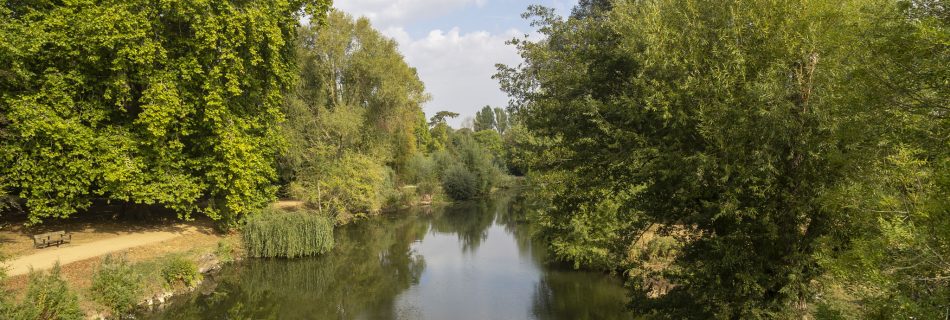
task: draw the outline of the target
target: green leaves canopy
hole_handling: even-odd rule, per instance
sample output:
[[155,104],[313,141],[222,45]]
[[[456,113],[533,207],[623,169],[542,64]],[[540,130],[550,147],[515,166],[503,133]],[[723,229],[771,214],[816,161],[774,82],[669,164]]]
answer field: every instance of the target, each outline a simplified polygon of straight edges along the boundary
[[293,45],[302,8],[318,16],[328,8],[330,1],[235,1],[215,0],[193,1],[0,1],[0,151],[0,175],[5,176],[4,187],[26,200],[32,223],[51,217],[66,217],[88,206],[94,197],[168,206],[186,216],[196,210],[216,218],[244,213],[262,206],[273,198],[274,162],[281,141],[277,125],[282,119],[280,104],[295,75]]
[[[535,216],[560,257],[581,265],[605,268],[637,268],[640,262],[627,254],[642,233],[660,225],[659,233],[676,236],[684,246],[659,277],[673,284],[662,294],[655,294],[656,279],[635,282],[634,307],[647,314],[671,318],[781,318],[805,312],[819,290],[814,281],[825,274],[824,254],[838,254],[856,238],[872,243],[874,235],[898,236],[896,229],[867,218],[867,203],[841,202],[853,185],[870,186],[880,182],[862,176],[878,168],[896,167],[918,175],[943,170],[947,152],[946,117],[947,69],[946,10],[941,1],[741,1],[728,3],[687,0],[654,0],[646,1],[584,1],[566,21],[547,8],[533,7],[530,13],[544,38],[537,42],[514,40],[527,63],[518,68],[500,66],[497,78],[512,97],[511,111],[539,141],[529,166],[545,207]],[[917,207],[926,211],[888,219],[935,224],[928,214],[946,217],[948,207],[901,204],[902,211]],[[874,187],[892,199],[915,198],[916,191]],[[944,248],[949,240],[923,237],[903,243]],[[897,157],[900,143],[912,144],[929,151]],[[919,184],[940,196],[938,173]],[[928,283],[942,283],[941,267],[927,269]],[[938,289],[939,285],[915,286],[909,298]],[[899,176],[883,175],[882,180],[905,186]],[[884,298],[899,291],[887,286],[876,296]],[[922,235],[935,234],[904,222]],[[916,250],[892,255],[909,259]],[[893,202],[878,209],[895,212]]]

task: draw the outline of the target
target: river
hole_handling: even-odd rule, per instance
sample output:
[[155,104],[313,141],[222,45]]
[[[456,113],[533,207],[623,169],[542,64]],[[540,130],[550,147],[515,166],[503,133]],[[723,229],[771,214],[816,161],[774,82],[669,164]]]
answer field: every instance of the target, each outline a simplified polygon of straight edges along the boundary
[[598,273],[576,271],[549,263],[544,244],[531,238],[531,225],[525,222],[522,200],[513,192],[502,192],[488,199],[435,208],[414,209],[367,220],[336,230],[336,249],[324,256],[293,260],[249,260],[229,265],[194,293],[175,298],[164,310],[142,315],[146,319],[477,319],[631,319],[631,315],[624,311],[625,291],[618,279]]

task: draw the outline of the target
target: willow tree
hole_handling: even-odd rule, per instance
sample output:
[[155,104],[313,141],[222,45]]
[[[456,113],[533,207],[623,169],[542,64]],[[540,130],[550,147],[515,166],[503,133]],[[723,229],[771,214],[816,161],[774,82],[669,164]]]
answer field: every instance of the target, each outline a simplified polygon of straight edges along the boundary
[[853,104],[878,106],[877,111],[888,118],[860,134],[880,136],[877,149],[869,165],[862,167],[853,183],[841,188],[834,196],[834,206],[851,216],[849,228],[859,232],[846,240],[847,245],[828,249],[824,257],[835,257],[824,262],[842,284],[843,291],[861,302],[865,318],[891,319],[900,318],[941,319],[950,314],[950,252],[950,84],[950,8],[946,1],[916,0],[892,3],[875,8],[876,19],[866,22],[860,33],[865,50],[855,51],[857,64],[852,75]]
[[3,188],[25,199],[33,224],[52,217],[65,218],[90,205],[91,199],[99,197],[145,204],[161,204],[186,216],[197,210],[214,218],[231,217],[263,206],[274,198],[275,158],[281,141],[277,124],[282,120],[281,106],[283,95],[295,78],[294,41],[299,20],[305,11],[318,22],[330,3],[324,0],[237,1],[225,0],[183,1],[108,0],[52,1],[0,1],[0,172],[5,178]]
[[893,124],[891,114],[879,111],[881,100],[861,99],[865,91],[855,82],[865,69],[862,59],[868,52],[864,31],[878,19],[882,8],[893,9],[897,1],[742,1],[725,3],[689,0],[654,0],[644,1],[584,2],[571,19],[561,19],[545,8],[533,8],[535,24],[545,36],[541,41],[515,41],[527,63],[520,68],[501,67],[498,78],[512,97],[512,109],[534,136],[547,137],[551,146],[535,156],[531,166],[548,205],[536,216],[557,255],[580,266],[607,268],[642,268],[643,262],[626,255],[644,232],[653,231],[679,238],[682,246],[657,274],[672,285],[657,289],[657,281],[636,282],[633,306],[645,314],[668,318],[776,318],[806,312],[818,289],[813,282],[825,273],[821,263],[825,245],[846,246],[856,230],[850,223],[851,212],[836,207],[830,197],[856,181],[863,167],[873,164],[881,143],[874,127]]

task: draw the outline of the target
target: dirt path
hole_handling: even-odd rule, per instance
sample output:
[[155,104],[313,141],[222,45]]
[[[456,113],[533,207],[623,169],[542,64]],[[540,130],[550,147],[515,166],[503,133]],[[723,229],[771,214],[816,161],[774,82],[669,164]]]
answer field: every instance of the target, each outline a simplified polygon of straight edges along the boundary
[[143,232],[117,236],[102,240],[73,245],[69,245],[57,248],[51,247],[30,255],[19,257],[7,262],[8,276],[15,276],[29,273],[31,267],[36,270],[44,270],[52,268],[58,260],[62,265],[132,248],[174,239],[194,230],[190,228],[185,228],[180,231],[167,231]]

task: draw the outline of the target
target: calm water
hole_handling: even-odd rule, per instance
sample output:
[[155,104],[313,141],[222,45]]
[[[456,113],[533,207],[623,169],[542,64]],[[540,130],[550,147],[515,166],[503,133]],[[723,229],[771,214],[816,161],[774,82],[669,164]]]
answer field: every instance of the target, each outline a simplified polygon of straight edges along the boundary
[[489,200],[466,203],[443,208],[405,212],[363,222],[337,230],[337,246],[332,253],[318,258],[291,260],[252,260],[228,266],[195,294],[178,298],[164,311],[143,316],[148,319],[512,319],[630,319],[630,315],[624,312],[625,292],[618,280],[596,273],[579,272],[546,264],[544,245],[530,238],[530,226],[524,222],[520,201],[512,194],[501,194]]

